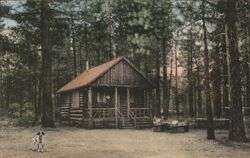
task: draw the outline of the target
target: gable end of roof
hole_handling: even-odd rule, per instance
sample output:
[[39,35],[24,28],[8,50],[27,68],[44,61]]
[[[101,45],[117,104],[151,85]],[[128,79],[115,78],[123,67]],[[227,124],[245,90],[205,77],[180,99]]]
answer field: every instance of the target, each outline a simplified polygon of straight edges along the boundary
[[88,86],[104,75],[107,72],[123,60],[129,65],[141,76],[151,85],[149,86],[153,86],[152,82],[146,78],[144,74],[140,71],[126,58],[122,56],[105,63],[92,68],[86,71],[85,71],[81,74],[68,83],[57,91],[57,93],[65,92],[79,88]]

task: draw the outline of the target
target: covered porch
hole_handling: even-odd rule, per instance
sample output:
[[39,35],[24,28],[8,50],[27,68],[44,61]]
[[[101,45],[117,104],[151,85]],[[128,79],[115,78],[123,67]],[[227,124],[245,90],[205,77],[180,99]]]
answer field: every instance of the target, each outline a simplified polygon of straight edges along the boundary
[[118,128],[128,126],[136,128],[140,125],[141,120],[152,120],[151,113],[151,109],[150,90],[149,88],[141,87],[122,86],[117,87],[113,86],[112,87],[104,86],[93,86],[88,88],[88,103],[86,111],[88,113],[88,117],[92,120],[94,125],[105,123],[107,121],[113,122],[115,127]]

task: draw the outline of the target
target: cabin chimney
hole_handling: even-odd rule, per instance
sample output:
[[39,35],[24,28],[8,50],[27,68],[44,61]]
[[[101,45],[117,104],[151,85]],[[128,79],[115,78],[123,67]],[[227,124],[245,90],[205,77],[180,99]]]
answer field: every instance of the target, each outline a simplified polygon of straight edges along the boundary
[[86,70],[90,69],[89,68],[89,61],[87,59],[86,64]]

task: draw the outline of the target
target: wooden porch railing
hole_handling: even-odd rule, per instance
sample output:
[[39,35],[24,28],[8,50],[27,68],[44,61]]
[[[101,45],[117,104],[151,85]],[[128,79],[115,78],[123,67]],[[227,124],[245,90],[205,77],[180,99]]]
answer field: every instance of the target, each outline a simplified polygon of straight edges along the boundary
[[125,123],[124,117],[119,110],[118,112],[117,110],[118,118],[121,118],[122,119],[123,127]]
[[136,128],[137,126],[137,122],[135,114],[131,111],[129,111],[129,117],[133,119],[134,123],[134,127]]
[[92,110],[93,114],[93,118],[102,119],[110,118],[114,118],[115,116],[115,108],[93,108]]
[[150,109],[148,108],[131,108],[130,110],[130,114],[131,112],[135,117],[139,118],[144,117],[150,117]]

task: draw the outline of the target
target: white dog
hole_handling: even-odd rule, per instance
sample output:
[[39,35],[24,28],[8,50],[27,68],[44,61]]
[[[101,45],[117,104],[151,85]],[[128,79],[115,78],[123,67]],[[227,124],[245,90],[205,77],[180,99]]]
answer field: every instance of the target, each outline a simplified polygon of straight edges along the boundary
[[45,137],[45,132],[41,131],[39,131],[33,138],[34,150],[37,150],[37,152],[43,152],[43,150],[45,142],[44,135]]

